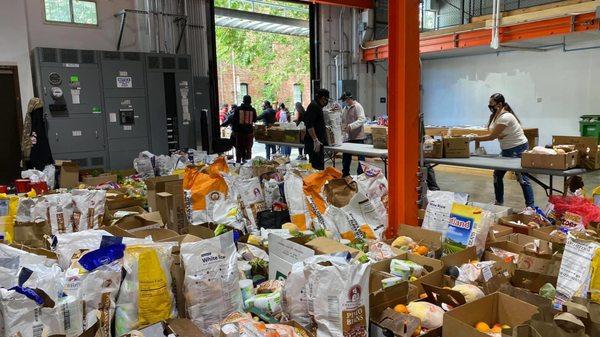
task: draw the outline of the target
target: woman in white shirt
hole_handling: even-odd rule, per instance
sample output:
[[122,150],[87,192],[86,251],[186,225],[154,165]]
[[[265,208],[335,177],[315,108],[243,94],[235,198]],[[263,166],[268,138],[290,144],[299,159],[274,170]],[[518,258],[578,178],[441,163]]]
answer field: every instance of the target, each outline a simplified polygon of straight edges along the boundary
[[[521,157],[521,154],[528,149],[528,141],[524,134],[520,121],[517,117],[512,109],[506,101],[502,94],[496,93],[490,97],[488,108],[490,109],[491,113],[488,123],[489,134],[475,137],[471,140],[478,141],[489,141],[498,139],[502,151],[501,153],[502,157]],[[517,179],[521,186],[527,207],[534,207],[534,193],[530,182],[527,176],[520,173],[516,173]],[[496,204],[501,206],[504,202],[504,189],[503,178],[507,171],[500,171],[496,170],[494,173],[494,184]]]

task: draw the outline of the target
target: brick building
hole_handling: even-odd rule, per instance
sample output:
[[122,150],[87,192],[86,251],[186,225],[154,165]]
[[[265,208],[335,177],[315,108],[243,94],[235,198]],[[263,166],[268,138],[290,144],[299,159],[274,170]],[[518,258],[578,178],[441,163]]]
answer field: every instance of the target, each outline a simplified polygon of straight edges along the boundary
[[[225,63],[219,63],[218,70],[219,101],[221,106],[223,104],[241,103],[243,95],[248,94],[252,96],[253,100],[253,105],[259,113],[262,102],[264,99],[263,94],[264,82],[259,74],[237,66],[233,66]],[[293,111],[293,107],[296,101],[301,101],[305,108],[311,102],[310,83],[310,74],[281,74],[287,77],[280,89],[277,95],[277,101],[286,105],[290,111]],[[235,86],[234,83],[234,71],[235,73]]]

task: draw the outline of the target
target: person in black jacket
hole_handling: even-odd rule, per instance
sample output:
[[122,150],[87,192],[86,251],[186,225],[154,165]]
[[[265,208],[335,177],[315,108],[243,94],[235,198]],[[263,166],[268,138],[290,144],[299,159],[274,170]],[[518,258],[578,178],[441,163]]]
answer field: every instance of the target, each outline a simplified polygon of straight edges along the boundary
[[255,123],[257,119],[257,115],[256,111],[251,104],[252,103],[251,96],[247,95],[243,97],[243,103],[234,110],[231,120],[232,130],[235,136],[236,162],[241,163],[251,159],[252,157],[252,149],[254,137],[253,130],[253,123]]
[[[269,101],[263,101],[263,111],[261,115],[257,117],[257,120],[263,120],[267,126],[274,124],[276,121],[276,112]],[[265,144],[266,155],[266,159],[269,160],[271,159],[271,154],[276,152],[276,145]]]
[[323,108],[328,104],[330,96],[329,91],[325,89],[318,89],[315,94],[315,98],[309,105],[303,118],[307,132],[305,138],[305,153],[308,154],[310,163],[314,169],[323,170],[324,168],[324,151],[323,147],[327,145],[326,128],[324,118]]

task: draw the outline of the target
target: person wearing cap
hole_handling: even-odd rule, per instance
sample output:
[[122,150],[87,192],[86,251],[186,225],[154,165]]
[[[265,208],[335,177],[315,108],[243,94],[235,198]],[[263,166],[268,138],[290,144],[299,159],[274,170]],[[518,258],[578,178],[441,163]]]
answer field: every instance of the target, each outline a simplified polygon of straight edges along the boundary
[[[365,139],[364,126],[366,119],[363,107],[360,103],[355,100],[350,91],[346,91],[342,95],[339,100],[345,104],[342,114],[342,130],[347,136],[346,142],[352,143],[363,144]],[[352,155],[344,153],[342,158],[343,168],[342,172],[344,177],[350,175],[350,168],[352,161]],[[357,174],[359,175],[363,173],[362,167],[359,162],[365,160],[365,156],[358,156],[359,164],[358,163]]]
[[324,89],[318,89],[315,93],[315,99],[309,104],[303,117],[307,132],[304,140],[305,146],[305,152],[309,157],[309,161],[314,169],[323,170],[324,168],[324,151],[323,147],[327,145],[326,127],[324,117],[323,108],[328,104],[330,95],[328,90]]
[[235,109],[231,121],[232,130],[235,136],[236,162],[241,163],[251,159],[252,157],[252,149],[254,136],[253,131],[253,123],[255,123],[257,119],[257,115],[256,110],[251,106],[252,101],[251,96],[245,95],[243,98],[243,103]]

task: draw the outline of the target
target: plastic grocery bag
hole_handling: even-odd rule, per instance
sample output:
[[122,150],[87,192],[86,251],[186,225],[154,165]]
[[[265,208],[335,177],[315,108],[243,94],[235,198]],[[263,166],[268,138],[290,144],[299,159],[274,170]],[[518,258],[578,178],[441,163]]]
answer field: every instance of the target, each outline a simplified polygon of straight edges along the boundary
[[310,227],[311,221],[310,219],[303,189],[303,181],[301,176],[289,170],[284,177],[284,194],[289,211],[291,220],[301,231],[306,230]]
[[201,329],[208,333],[211,324],[219,323],[231,313],[242,310],[242,296],[239,285],[236,250],[233,239],[233,231],[225,234],[213,238],[190,243],[182,243],[180,250],[180,254],[185,271],[184,286],[188,317]]
[[44,198],[48,203],[48,220],[51,226],[53,234],[62,233],[68,233],[73,232],[73,226],[71,221],[74,209],[74,205],[72,195],[68,193],[61,193],[57,194],[51,194],[38,199]]
[[74,209],[71,222],[72,222],[73,231],[75,232],[88,229],[95,229],[99,228],[103,221],[105,209],[106,197],[106,190],[101,190],[76,189],[71,191],[72,197],[74,204]]
[[250,222],[251,228],[247,231],[251,232],[258,229],[257,216],[258,213],[266,210],[264,194],[258,177],[247,179],[242,179],[238,180],[238,184],[239,192],[246,216]]
[[382,170],[378,167],[364,162],[359,162],[363,169],[363,174],[359,175],[355,179],[358,185],[359,191],[368,197],[376,209],[379,216],[382,220],[382,223],[387,225],[388,213],[388,182]]
[[172,291],[172,283],[170,269],[172,243],[153,243],[127,246],[124,256],[124,264],[125,274],[117,302],[115,328],[118,337],[140,327],[157,323],[177,316],[175,301]]
[[428,191],[427,196],[428,202],[422,226],[422,228],[440,232],[444,238],[448,230],[448,222],[453,203],[466,204],[469,196],[465,194],[445,191]]
[[228,173],[228,168],[224,159],[221,157],[212,164],[203,172],[193,167],[187,167],[184,174],[183,186],[186,209],[190,225],[196,225],[214,221],[213,212],[215,203],[223,199],[228,197],[229,188],[221,173]]
[[37,303],[36,300],[16,291],[18,290],[0,288],[0,308],[2,323],[0,323],[4,330],[2,336],[13,337],[40,337],[44,331],[44,325],[41,318],[42,314],[42,307],[43,302],[40,297]]

